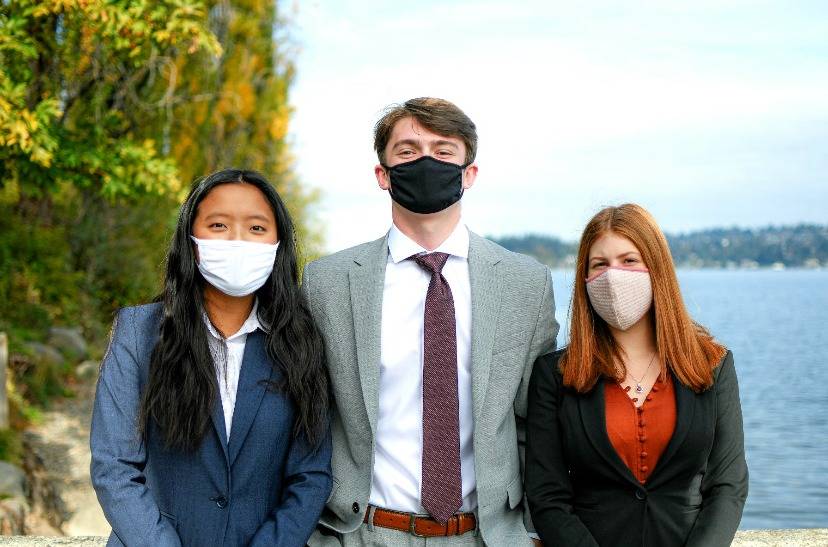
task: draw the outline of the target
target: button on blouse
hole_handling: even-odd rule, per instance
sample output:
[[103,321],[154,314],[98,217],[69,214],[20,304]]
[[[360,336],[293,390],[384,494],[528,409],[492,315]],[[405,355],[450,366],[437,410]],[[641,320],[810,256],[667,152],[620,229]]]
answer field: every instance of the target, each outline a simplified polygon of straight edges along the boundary
[[640,483],[645,484],[670,440],[675,429],[676,411],[674,388],[669,372],[665,380],[656,382],[641,407],[636,408],[634,403],[621,385],[614,381],[607,381],[605,388],[605,407],[607,431],[611,444],[621,459]]

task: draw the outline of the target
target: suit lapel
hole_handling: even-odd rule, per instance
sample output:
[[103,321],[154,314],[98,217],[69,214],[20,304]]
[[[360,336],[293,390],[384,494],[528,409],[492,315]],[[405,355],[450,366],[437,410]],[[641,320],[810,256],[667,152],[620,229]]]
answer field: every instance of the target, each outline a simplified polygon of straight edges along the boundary
[[226,429],[221,398],[217,393],[211,412],[211,421],[220,441],[221,447],[226,461],[229,466],[229,460],[227,444]]
[[260,330],[256,330],[248,335],[246,342],[240,374],[228,448],[228,455],[230,466],[234,462],[249,431],[268,386],[264,383],[270,380],[273,370],[266,352],[265,343],[265,334]]
[[349,272],[350,292],[357,356],[357,361],[365,406],[372,432],[376,434],[376,427],[379,399],[379,380],[381,353],[381,335],[382,301],[384,289],[385,268],[388,258],[388,245],[386,236],[370,244],[363,253],[355,258]]
[[497,275],[497,265],[500,259],[489,250],[483,238],[470,231],[468,264],[470,280],[471,302],[472,307],[471,330],[472,400],[475,419],[479,420],[485,407],[485,399],[490,372],[491,360],[502,292],[501,277]]
[[673,375],[671,376],[674,388],[676,403],[676,424],[674,432],[664,451],[658,461],[652,475],[656,479],[660,472],[675,454],[685,439],[691,427],[695,412],[695,401],[696,397],[693,391],[685,386]]
[[614,470],[627,480],[638,486],[639,483],[617,453],[611,443],[607,432],[604,391],[606,382],[600,377],[595,387],[588,393],[578,397],[579,408],[583,425],[588,438],[596,450]]

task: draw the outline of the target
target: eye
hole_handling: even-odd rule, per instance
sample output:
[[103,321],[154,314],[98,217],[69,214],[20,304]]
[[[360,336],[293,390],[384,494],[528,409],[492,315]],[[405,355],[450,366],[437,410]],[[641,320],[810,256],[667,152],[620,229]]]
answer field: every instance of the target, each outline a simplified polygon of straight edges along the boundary
[[251,231],[263,233],[267,231],[266,228],[260,225],[256,225],[252,227],[251,226]]
[[402,157],[408,157],[414,154],[414,151],[410,149],[404,149],[400,151],[399,150],[398,155]]
[[446,157],[453,156],[454,154],[452,150],[445,149],[441,149],[436,152],[436,155]]
[[225,229],[226,227],[226,225],[222,223],[218,222],[216,222],[211,224],[210,224],[209,228],[212,229]]
[[627,257],[624,262],[628,264],[634,264],[639,262],[638,259],[631,257]]

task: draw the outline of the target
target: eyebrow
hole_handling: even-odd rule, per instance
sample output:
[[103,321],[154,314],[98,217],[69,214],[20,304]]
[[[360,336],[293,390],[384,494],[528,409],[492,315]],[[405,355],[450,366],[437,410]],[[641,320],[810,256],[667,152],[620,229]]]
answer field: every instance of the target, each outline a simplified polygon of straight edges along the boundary
[[403,146],[407,145],[412,146],[419,148],[421,147],[421,141],[413,139],[404,139],[394,144],[393,149]]
[[269,218],[265,215],[259,214],[255,213],[257,214],[252,214],[246,217],[246,220],[259,220],[265,222],[270,222],[270,218]]
[[457,144],[455,142],[447,140],[438,140],[433,142],[433,144],[437,146],[449,146],[453,148],[459,148]]
[[204,220],[207,221],[211,219],[218,218],[225,218],[229,216],[228,214],[221,212],[214,212],[204,217]]

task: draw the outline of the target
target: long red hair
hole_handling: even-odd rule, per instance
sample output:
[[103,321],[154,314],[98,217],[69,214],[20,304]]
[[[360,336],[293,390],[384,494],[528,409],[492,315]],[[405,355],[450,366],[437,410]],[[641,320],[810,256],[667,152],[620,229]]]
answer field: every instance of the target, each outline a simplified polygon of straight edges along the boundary
[[[653,293],[653,303],[650,312],[655,331],[656,346],[659,357],[682,384],[699,393],[713,385],[713,371],[725,354],[725,348],[714,340],[707,330],[691,319],[684,305],[667,240],[650,213],[636,204],[624,204],[616,207],[607,207],[596,214],[585,227],[579,245],[573,296],[570,309],[571,318],[569,344],[560,361],[564,384],[582,393],[591,390],[601,376],[621,381],[626,375],[620,347],[615,340],[607,324],[593,309],[586,290],[589,250],[598,239],[610,231],[630,240],[637,248],[650,273]],[[666,377],[666,368],[661,371],[662,380]]]

